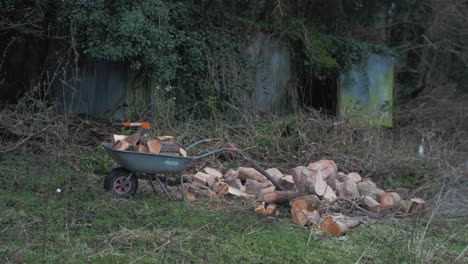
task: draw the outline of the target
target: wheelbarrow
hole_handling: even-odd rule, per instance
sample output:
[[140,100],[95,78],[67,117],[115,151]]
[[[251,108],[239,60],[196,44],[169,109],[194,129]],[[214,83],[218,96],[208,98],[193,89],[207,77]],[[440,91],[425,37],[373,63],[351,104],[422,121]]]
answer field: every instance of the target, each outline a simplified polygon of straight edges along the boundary
[[[152,181],[155,178],[170,201],[170,197],[167,191],[167,174],[180,174],[181,200],[184,200],[184,190],[182,173],[192,161],[198,160],[208,156],[227,151],[232,152],[237,151],[237,148],[230,147],[216,150],[198,156],[190,157],[191,156],[184,157],[180,156],[160,155],[128,151],[113,150],[110,143],[102,143],[102,145],[113,160],[121,166],[112,170],[106,177],[104,183],[104,188],[113,193],[114,196],[127,198],[133,196],[136,192],[138,188],[138,182],[139,178],[146,178],[152,187],[153,192],[157,193]],[[211,139],[205,139],[196,142],[184,149],[187,151],[200,144],[212,141]],[[165,183],[164,185],[158,176],[164,175]]]

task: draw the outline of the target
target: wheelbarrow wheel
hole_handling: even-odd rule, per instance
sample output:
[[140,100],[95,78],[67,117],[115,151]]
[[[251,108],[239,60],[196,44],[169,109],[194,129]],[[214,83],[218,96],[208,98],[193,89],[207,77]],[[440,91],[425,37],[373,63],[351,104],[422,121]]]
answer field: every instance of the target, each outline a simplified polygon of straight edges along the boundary
[[127,180],[128,176],[132,173],[128,170],[123,168],[116,168],[109,173],[106,177],[104,183],[104,188],[112,193],[115,197],[126,198],[133,196],[136,192],[138,188],[138,178],[134,175]]

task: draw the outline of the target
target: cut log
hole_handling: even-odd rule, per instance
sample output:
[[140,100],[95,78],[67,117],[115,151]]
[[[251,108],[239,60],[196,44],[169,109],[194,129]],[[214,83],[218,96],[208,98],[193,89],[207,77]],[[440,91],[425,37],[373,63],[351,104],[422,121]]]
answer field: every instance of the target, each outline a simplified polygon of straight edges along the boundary
[[200,183],[193,181],[190,183],[186,183],[185,182],[184,187],[187,193],[188,192],[194,194],[196,199],[197,199],[200,197],[206,197],[210,198],[216,196],[217,194],[204,185]]
[[319,226],[320,222],[320,214],[316,211],[312,211],[312,212],[305,210],[300,210],[292,214],[293,222],[296,224],[303,226],[312,226],[316,227]]
[[340,180],[338,181],[343,182],[347,179],[348,179],[348,177],[345,173],[341,172],[338,172],[337,175],[337,180]]
[[311,212],[316,210],[320,207],[322,203],[319,198],[315,195],[305,195],[307,196],[302,196],[295,199],[290,202],[291,211],[291,215],[292,214],[301,210],[306,210]]
[[257,171],[257,172],[261,173],[261,174],[264,178],[264,179],[269,181],[279,190],[283,190],[283,187],[278,183],[280,182],[276,181],[274,177],[264,170],[261,166],[254,162],[252,163],[254,167]]
[[396,207],[401,200],[401,197],[395,192],[385,193],[384,191],[384,193],[377,195],[378,200],[380,203],[382,208],[387,209]]
[[269,168],[271,169],[267,169],[266,172],[272,176],[275,180],[275,181],[280,183],[282,178],[285,176],[276,168]]
[[321,227],[320,226],[321,220],[322,220],[318,211],[314,211],[312,212],[307,212],[306,215],[309,221],[308,225],[317,228]]
[[307,211],[305,210],[299,210],[301,211],[294,212],[292,215],[293,222],[298,225],[305,226],[308,224],[309,220],[309,219],[307,216]]
[[158,136],[156,137],[159,141],[164,142],[162,141],[174,142],[174,137],[172,136]]
[[150,152],[150,153],[155,154],[160,154],[161,150],[161,145],[159,141],[157,140],[148,140],[147,143],[148,148]]
[[[201,172],[197,172],[196,174],[192,176],[192,180],[200,183],[204,185],[207,185],[207,183],[211,176],[205,173]],[[214,181],[212,184],[213,185]]]
[[253,198],[253,196],[246,193],[241,190],[235,188],[228,185],[227,184],[228,188],[228,194],[230,194],[238,197],[249,198]]
[[140,140],[141,134],[142,133],[136,133],[129,135],[126,140],[129,144],[133,146],[137,145],[138,141]]
[[[180,148],[176,143],[167,141],[162,141],[164,142],[160,142],[160,143],[161,147],[160,152],[167,153],[174,153],[179,154],[180,150]],[[157,141],[159,142],[160,141],[156,140]]]
[[114,144],[113,149],[118,150],[124,151],[128,149],[129,149],[130,145],[126,140],[119,140]]
[[243,186],[240,180],[238,179],[229,179],[225,180],[225,181],[229,186],[242,190],[242,186]]
[[112,138],[112,145],[114,145],[117,141],[122,140],[126,140],[127,138],[127,136],[123,135],[113,135]]
[[337,179],[336,178],[336,174],[332,175],[328,175],[325,179],[326,184],[334,191],[338,190],[337,189],[336,183]]
[[230,169],[224,174],[224,178],[227,180],[230,179],[237,179],[238,177],[238,172],[237,170]]
[[325,194],[324,193],[323,198],[331,202],[335,201],[337,199],[337,195],[336,194],[330,186],[327,186]]
[[207,167],[206,167],[203,169],[205,173],[216,177],[216,178],[221,179],[222,177],[222,173],[219,171],[213,168]]
[[379,202],[378,202],[373,198],[369,196],[364,196],[361,202],[360,203],[363,207],[371,212],[377,213],[381,211],[381,206]]
[[216,176],[212,175],[209,175],[209,177],[206,181],[206,185],[210,187],[216,182],[219,180]]
[[293,191],[275,191],[273,192],[266,193],[263,195],[263,199],[267,204],[274,203],[278,204],[282,203],[286,203],[302,195],[297,192]]
[[137,145],[137,149],[136,151],[138,152],[145,153],[149,152],[148,148],[144,145]]
[[220,195],[227,195],[229,192],[229,185],[226,184],[226,183],[219,181],[217,182],[215,182],[211,187],[214,192]]
[[265,209],[265,214],[269,215],[273,215],[271,214],[275,213],[276,209],[277,209],[277,205],[273,203],[270,203]]
[[187,157],[187,152],[182,148],[179,149],[180,154],[184,157]]
[[409,209],[411,206],[411,201],[402,200],[396,205],[397,216],[404,216],[408,215]]
[[380,195],[384,193],[384,191],[377,188],[375,184],[371,181],[367,180],[368,181],[365,181],[357,183],[357,186],[359,190],[361,196],[369,196],[378,201],[377,196]]
[[241,191],[245,192],[245,188],[246,189],[244,185],[242,185],[240,189]]
[[343,215],[334,215],[332,216],[326,216],[322,222],[321,221],[320,227],[323,232],[330,234],[334,236],[339,236],[345,234],[349,229],[354,227],[360,224],[361,222],[350,217],[347,217]]
[[351,199],[358,198],[360,195],[359,190],[355,181],[350,178],[346,178],[344,182],[337,184],[337,186],[338,196],[347,199]]
[[294,181],[292,175],[286,175],[280,179],[280,183],[286,190],[295,188],[294,187]]
[[416,213],[422,210],[423,205],[424,207],[425,201],[423,199],[414,197],[416,198],[411,198],[410,201],[411,202],[408,208],[408,213],[411,214]]
[[315,194],[320,196],[324,195],[326,191],[327,185],[323,178],[321,170],[314,171],[302,166],[300,166],[292,169],[291,173],[293,177],[296,188],[297,191],[302,194]]
[[356,172],[352,172],[348,174],[347,177],[348,177],[353,180],[353,181],[357,183],[357,182],[361,182],[362,181],[362,177],[357,173]]
[[336,190],[337,164],[334,161],[330,160],[320,160],[316,162],[314,162],[309,164],[307,168],[308,168],[314,171],[320,171],[323,178],[329,186],[331,186],[333,190]]
[[245,183],[246,190],[245,191],[246,193],[255,196],[253,197],[257,197],[261,190],[271,186],[273,185],[268,181],[263,182],[259,182],[255,180],[247,179]]
[[259,214],[266,214],[266,212],[265,203],[263,202],[257,206],[256,207],[254,211]]
[[409,200],[412,192],[412,190],[405,188],[395,188],[397,189],[386,190],[389,192],[396,192],[400,196],[402,200]]
[[186,191],[185,194],[185,199],[190,202],[196,201],[196,197],[193,193]]
[[238,177],[242,182],[246,182],[247,179],[255,180],[259,182],[264,182],[266,179],[262,174],[255,169],[253,168],[239,167],[238,172]]
[[[264,195],[268,193],[274,192],[276,189],[276,187],[275,186],[272,186],[268,187],[264,189],[262,189],[259,193],[257,197],[257,201],[264,201]],[[245,189],[245,186],[244,187]]]
[[331,160],[318,160],[320,161],[310,163],[310,164],[306,167],[314,171],[322,171],[324,178],[326,178],[331,175],[332,176],[335,178],[336,178],[337,170],[337,166],[335,162]]

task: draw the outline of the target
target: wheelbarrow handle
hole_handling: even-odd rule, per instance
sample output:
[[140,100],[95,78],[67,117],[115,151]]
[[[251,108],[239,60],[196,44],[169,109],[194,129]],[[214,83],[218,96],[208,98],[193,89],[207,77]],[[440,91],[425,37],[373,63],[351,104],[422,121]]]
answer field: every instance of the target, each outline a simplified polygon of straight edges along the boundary
[[185,150],[188,150],[202,143],[212,142],[211,141],[213,140],[211,139],[203,139],[205,140],[201,140],[194,143],[185,148]]
[[230,152],[234,152],[238,151],[238,149],[234,147],[230,147],[228,148],[224,148],[216,150],[203,154],[199,156],[196,156],[191,159],[196,160],[197,160],[208,156],[222,152],[226,152],[226,151]]

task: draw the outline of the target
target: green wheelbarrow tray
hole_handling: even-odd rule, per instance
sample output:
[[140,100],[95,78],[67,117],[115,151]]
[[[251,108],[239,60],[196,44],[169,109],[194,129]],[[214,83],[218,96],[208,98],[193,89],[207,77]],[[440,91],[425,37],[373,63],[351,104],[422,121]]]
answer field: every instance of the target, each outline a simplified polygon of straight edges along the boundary
[[[158,155],[154,154],[129,151],[113,150],[110,143],[100,143],[105,149],[110,157],[121,166],[131,172],[128,176],[127,180],[123,183],[125,184],[129,181],[131,177],[137,175],[134,173],[141,173],[147,175],[151,185],[152,185],[149,175],[172,174],[181,174],[191,162],[211,155],[226,151],[233,152],[237,151],[237,148],[224,148],[216,150],[197,156],[191,157],[187,157],[164,155]],[[201,140],[185,148],[186,151],[201,143],[210,142],[210,138],[209,139]],[[167,195],[165,187],[160,182],[158,176],[156,178]],[[181,175],[181,184],[183,181]],[[182,193],[182,198],[184,197]]]

